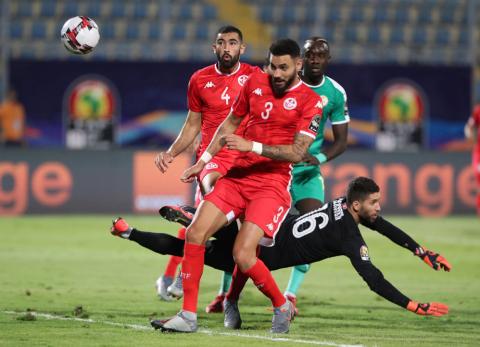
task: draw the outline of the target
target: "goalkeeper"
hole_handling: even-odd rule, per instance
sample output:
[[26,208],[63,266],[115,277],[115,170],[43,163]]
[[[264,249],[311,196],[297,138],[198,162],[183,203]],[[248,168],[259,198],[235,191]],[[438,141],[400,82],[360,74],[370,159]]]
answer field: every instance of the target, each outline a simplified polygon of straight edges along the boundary
[[[420,303],[407,297],[385,279],[381,271],[375,267],[371,261],[367,246],[357,225],[361,224],[382,234],[398,245],[409,250],[433,269],[450,271],[451,267],[447,260],[440,255],[421,246],[404,232],[380,216],[380,189],[373,180],[363,177],[357,177],[349,183],[345,197],[334,200],[320,208],[299,216],[288,216],[282,224],[272,247],[261,247],[259,257],[271,271],[307,263],[311,263],[342,255],[348,257],[355,269],[368,285],[370,289],[387,300],[419,315],[441,316],[448,313],[448,306],[438,302]],[[144,232],[129,226],[123,218],[117,218],[113,223],[111,231],[113,235],[129,239],[158,253],[182,256],[184,241],[163,233]],[[205,264],[223,271],[232,271],[235,263],[232,257],[232,252],[236,223],[232,223],[219,231],[206,245]],[[230,308],[225,314],[225,327],[239,328],[241,324],[237,303],[240,293],[244,284],[236,288],[231,287],[223,304]],[[188,224],[188,213],[182,214],[179,209],[164,207],[159,212],[169,220],[175,220]],[[162,326],[153,321],[153,325],[158,328]]]

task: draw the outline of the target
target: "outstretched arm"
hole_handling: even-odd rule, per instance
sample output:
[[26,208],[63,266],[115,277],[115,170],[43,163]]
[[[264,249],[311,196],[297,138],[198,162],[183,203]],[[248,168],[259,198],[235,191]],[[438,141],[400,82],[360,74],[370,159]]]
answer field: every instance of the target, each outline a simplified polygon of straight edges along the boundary
[[446,271],[451,271],[451,266],[445,258],[439,254],[422,247],[403,231],[391,223],[379,216],[373,223],[362,222],[362,224],[371,229],[377,231],[385,236],[395,243],[402,247],[409,249],[413,254],[421,258],[424,262],[435,270],[443,269]]
[[370,261],[365,261],[355,257],[350,257],[350,260],[355,269],[368,285],[371,290],[391,302],[419,315],[426,315],[441,316],[448,313],[448,306],[441,303],[434,302],[422,304],[410,299],[403,294],[388,281],[384,277],[381,271],[376,268]]

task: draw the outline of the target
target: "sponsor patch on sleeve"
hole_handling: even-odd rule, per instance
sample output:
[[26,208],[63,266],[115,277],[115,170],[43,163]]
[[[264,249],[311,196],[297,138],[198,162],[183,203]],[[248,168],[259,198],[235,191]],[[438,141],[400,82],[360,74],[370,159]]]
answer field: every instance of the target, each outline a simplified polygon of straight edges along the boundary
[[312,118],[311,122],[309,126],[309,130],[313,131],[313,132],[317,133],[320,125],[321,117],[320,115],[316,115]]
[[365,245],[362,245],[360,248],[360,255],[361,259],[365,261],[369,261],[370,260],[369,256],[368,249]]

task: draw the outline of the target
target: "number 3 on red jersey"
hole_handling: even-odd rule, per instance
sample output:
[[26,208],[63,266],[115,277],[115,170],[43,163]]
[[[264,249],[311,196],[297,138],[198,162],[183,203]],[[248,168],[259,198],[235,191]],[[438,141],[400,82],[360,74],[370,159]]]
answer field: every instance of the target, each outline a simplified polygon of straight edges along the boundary
[[262,114],[261,115],[262,119],[266,119],[265,120],[269,118],[270,112],[273,108],[273,103],[269,101],[267,102],[266,102],[264,106],[265,106],[265,111],[260,113]]

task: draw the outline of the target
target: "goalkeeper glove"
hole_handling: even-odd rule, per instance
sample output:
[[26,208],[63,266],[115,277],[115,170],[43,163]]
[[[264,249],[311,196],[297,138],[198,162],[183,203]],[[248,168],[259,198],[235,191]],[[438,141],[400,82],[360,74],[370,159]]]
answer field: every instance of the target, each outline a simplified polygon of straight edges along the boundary
[[451,270],[451,266],[447,260],[444,257],[439,254],[432,251],[426,249],[422,247],[418,247],[415,251],[415,255],[421,258],[424,262],[435,270],[439,271],[442,267],[447,272]]
[[430,315],[439,317],[447,314],[449,309],[448,306],[442,303],[435,302],[427,303],[420,303],[410,300],[406,309],[419,315]]

